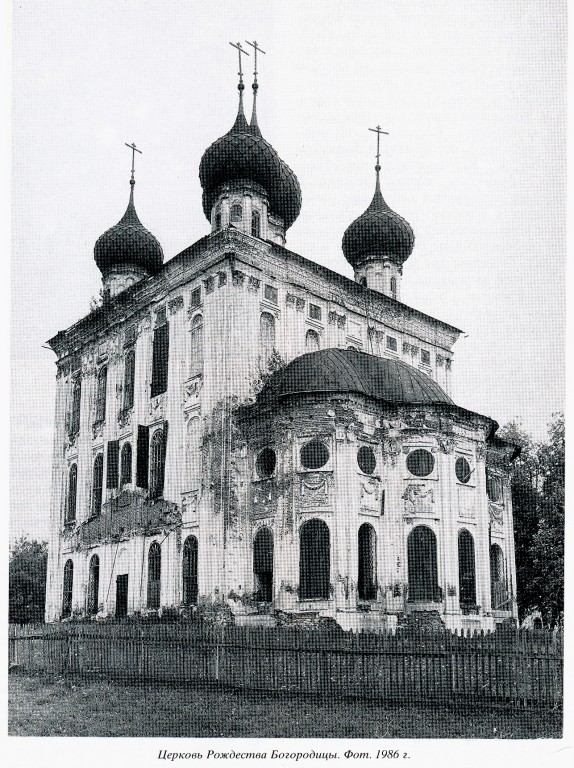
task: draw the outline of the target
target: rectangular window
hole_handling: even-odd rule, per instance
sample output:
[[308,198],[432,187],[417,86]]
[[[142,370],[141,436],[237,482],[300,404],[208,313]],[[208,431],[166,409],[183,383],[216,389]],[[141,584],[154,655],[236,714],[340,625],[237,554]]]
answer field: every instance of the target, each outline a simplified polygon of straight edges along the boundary
[[430,352],[425,350],[421,350],[421,363],[425,364],[430,365]]
[[190,308],[198,308],[201,304],[201,287],[198,287],[191,292],[190,303]]
[[134,403],[135,373],[135,348],[130,348],[125,353],[124,384],[124,396],[123,407],[127,410],[132,408]]
[[119,441],[109,441],[107,448],[107,462],[106,485],[107,489],[113,489],[118,487],[119,483]]
[[321,309],[318,305],[310,304],[309,305],[309,317],[312,319],[321,321]]
[[147,489],[148,485],[149,442],[149,426],[138,425],[137,448],[136,483],[137,487]]
[[279,303],[278,302],[278,290],[272,286],[268,285],[265,285],[264,293],[265,299],[275,304]]
[[396,338],[388,336],[387,337],[387,348],[394,351],[397,351],[397,342]]
[[151,392],[151,397],[154,397],[165,392],[167,388],[168,376],[169,340],[169,323],[166,323],[154,329],[153,346],[152,373]]

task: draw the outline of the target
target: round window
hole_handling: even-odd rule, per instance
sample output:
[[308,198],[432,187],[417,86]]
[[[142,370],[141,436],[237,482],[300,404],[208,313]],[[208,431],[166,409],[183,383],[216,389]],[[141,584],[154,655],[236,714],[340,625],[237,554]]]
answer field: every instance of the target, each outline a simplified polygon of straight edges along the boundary
[[471,471],[470,466],[467,460],[463,457],[459,457],[456,461],[455,466],[455,471],[457,479],[462,483],[466,484],[470,479],[471,475]]
[[317,469],[323,467],[329,459],[329,450],[325,444],[318,440],[314,440],[304,445],[301,449],[300,455],[302,465],[308,469]]
[[487,493],[490,500],[494,502],[499,502],[502,497],[502,486],[501,481],[499,477],[495,476],[487,475]]
[[372,448],[365,446],[359,448],[357,456],[358,465],[362,472],[370,475],[375,471],[376,465],[376,459]]
[[429,451],[422,449],[417,449],[409,454],[407,458],[407,467],[410,473],[418,477],[427,477],[433,470],[435,461],[433,456]]
[[256,461],[256,470],[258,475],[262,478],[269,478],[273,473],[276,466],[276,456],[275,451],[270,448],[264,448],[259,454]]

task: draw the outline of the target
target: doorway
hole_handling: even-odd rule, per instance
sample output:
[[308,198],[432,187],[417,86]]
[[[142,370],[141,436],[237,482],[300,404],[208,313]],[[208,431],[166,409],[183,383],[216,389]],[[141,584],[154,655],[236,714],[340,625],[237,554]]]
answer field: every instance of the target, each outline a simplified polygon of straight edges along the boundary
[[128,608],[128,574],[117,575],[116,582],[116,617],[123,617],[127,616]]

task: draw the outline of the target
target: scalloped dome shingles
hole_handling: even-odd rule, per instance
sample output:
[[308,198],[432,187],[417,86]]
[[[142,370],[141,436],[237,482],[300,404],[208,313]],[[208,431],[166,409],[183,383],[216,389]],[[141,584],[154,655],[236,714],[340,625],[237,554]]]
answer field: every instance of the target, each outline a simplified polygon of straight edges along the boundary
[[283,219],[286,228],[290,227],[299,215],[301,207],[301,190],[296,175],[281,159],[275,150],[262,136],[256,123],[250,128],[241,110],[233,127],[229,132],[214,142],[205,152],[200,163],[199,176],[203,191],[203,208],[206,218],[210,220],[212,207],[216,199],[219,187],[225,182],[242,179],[248,179],[262,185],[268,196],[270,211]]
[[160,244],[153,234],[142,225],[135,210],[132,187],[130,198],[125,214],[119,222],[101,235],[94,246],[94,256],[96,263],[103,275],[109,274],[113,269],[131,266],[144,270],[151,274],[156,274],[163,265],[163,252]]
[[411,255],[414,245],[414,233],[409,223],[387,205],[382,195],[377,177],[376,190],[372,201],[367,210],[348,227],[343,236],[342,247],[345,256],[352,266],[356,267],[367,258],[372,256],[393,259],[401,264]]
[[415,368],[401,361],[378,357],[357,350],[329,348],[315,352],[307,353],[297,358],[273,375],[258,397],[263,401],[273,400],[289,395],[332,392],[352,392],[395,404],[441,404],[455,405],[451,399],[433,379]]

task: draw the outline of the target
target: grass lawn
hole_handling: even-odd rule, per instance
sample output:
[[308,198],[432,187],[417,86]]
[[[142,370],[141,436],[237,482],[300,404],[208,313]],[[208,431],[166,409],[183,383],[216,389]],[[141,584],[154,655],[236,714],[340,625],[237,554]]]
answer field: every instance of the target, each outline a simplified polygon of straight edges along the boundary
[[561,738],[562,722],[561,713],[541,711],[484,710],[475,707],[467,711],[416,706],[387,706],[361,701],[346,700],[338,702],[307,698],[288,697],[188,686],[158,685],[146,689],[141,686],[111,682],[16,674],[9,677],[9,734],[13,736],[127,736],[213,737],[340,738],[348,737],[381,738]]

